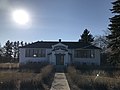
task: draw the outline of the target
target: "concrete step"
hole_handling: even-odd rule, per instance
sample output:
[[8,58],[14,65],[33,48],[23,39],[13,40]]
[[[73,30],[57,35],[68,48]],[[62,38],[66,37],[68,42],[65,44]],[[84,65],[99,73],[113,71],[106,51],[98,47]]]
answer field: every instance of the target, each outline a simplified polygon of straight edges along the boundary
[[65,66],[55,66],[55,71],[58,72],[64,72],[65,70]]

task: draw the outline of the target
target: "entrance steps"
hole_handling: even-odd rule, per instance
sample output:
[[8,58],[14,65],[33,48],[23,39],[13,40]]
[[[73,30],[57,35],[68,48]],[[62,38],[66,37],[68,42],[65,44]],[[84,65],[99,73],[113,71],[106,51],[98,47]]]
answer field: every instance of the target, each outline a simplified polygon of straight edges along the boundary
[[66,67],[62,65],[57,65],[54,67],[56,72],[65,72]]

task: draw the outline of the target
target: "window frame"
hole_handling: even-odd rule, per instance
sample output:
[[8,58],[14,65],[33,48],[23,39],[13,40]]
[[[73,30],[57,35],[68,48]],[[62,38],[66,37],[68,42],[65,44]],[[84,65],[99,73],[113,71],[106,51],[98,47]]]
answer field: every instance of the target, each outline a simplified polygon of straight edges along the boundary
[[74,52],[74,58],[95,58],[95,50],[93,49],[75,49]]
[[26,48],[25,51],[25,57],[40,58],[42,58],[46,57],[46,49],[44,48]]

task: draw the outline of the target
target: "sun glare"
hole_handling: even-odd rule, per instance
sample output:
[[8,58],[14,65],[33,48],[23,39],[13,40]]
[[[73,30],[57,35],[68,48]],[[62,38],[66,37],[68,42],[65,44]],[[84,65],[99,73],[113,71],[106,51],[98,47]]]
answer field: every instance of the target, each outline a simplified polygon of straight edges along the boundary
[[14,12],[13,10],[12,16],[14,21],[19,24],[22,25],[24,25],[28,23],[29,21],[29,17],[28,13],[24,10],[15,10]]

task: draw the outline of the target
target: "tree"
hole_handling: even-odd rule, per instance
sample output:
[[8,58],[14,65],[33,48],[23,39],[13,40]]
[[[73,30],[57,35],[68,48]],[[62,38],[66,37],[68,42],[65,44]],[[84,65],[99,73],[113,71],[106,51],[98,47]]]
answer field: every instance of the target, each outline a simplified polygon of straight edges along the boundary
[[11,42],[8,40],[5,45],[4,47],[5,51],[5,54],[6,58],[10,59],[11,60],[13,52],[12,48],[13,44],[13,42]]
[[99,35],[101,36],[96,36],[93,42],[93,44],[98,47],[100,47],[104,52],[107,48],[108,42],[106,38],[106,36],[102,35],[104,36]]
[[18,59],[19,49],[18,49],[20,44],[19,41],[15,41],[13,44],[13,55],[14,59]]
[[[9,39],[5,44],[3,49],[2,47],[2,55],[4,59],[3,62],[18,62],[19,52],[19,46],[22,46],[27,45],[27,42],[24,43],[23,41],[19,42],[19,41],[10,42]],[[0,50],[0,56],[1,54],[1,48]]]
[[113,7],[111,10],[111,12],[115,15],[111,18],[110,19],[111,24],[110,22],[109,27],[108,29],[110,30],[110,33],[107,37],[107,38],[109,41],[108,48],[111,50],[110,55],[108,59],[109,61],[112,65],[116,65],[120,63],[120,0],[117,0],[113,2],[112,1]]
[[85,43],[90,43],[94,41],[94,37],[90,34],[90,30],[89,32],[86,28],[81,36],[81,39],[78,40]]
[[24,42],[22,41],[20,42],[21,46],[24,46]]
[[0,43],[0,63],[2,60],[2,55],[3,53],[2,48]]
[[1,58],[3,51],[2,53],[2,48],[0,43],[0,58]]
[[27,42],[25,42],[25,47],[27,44]]

